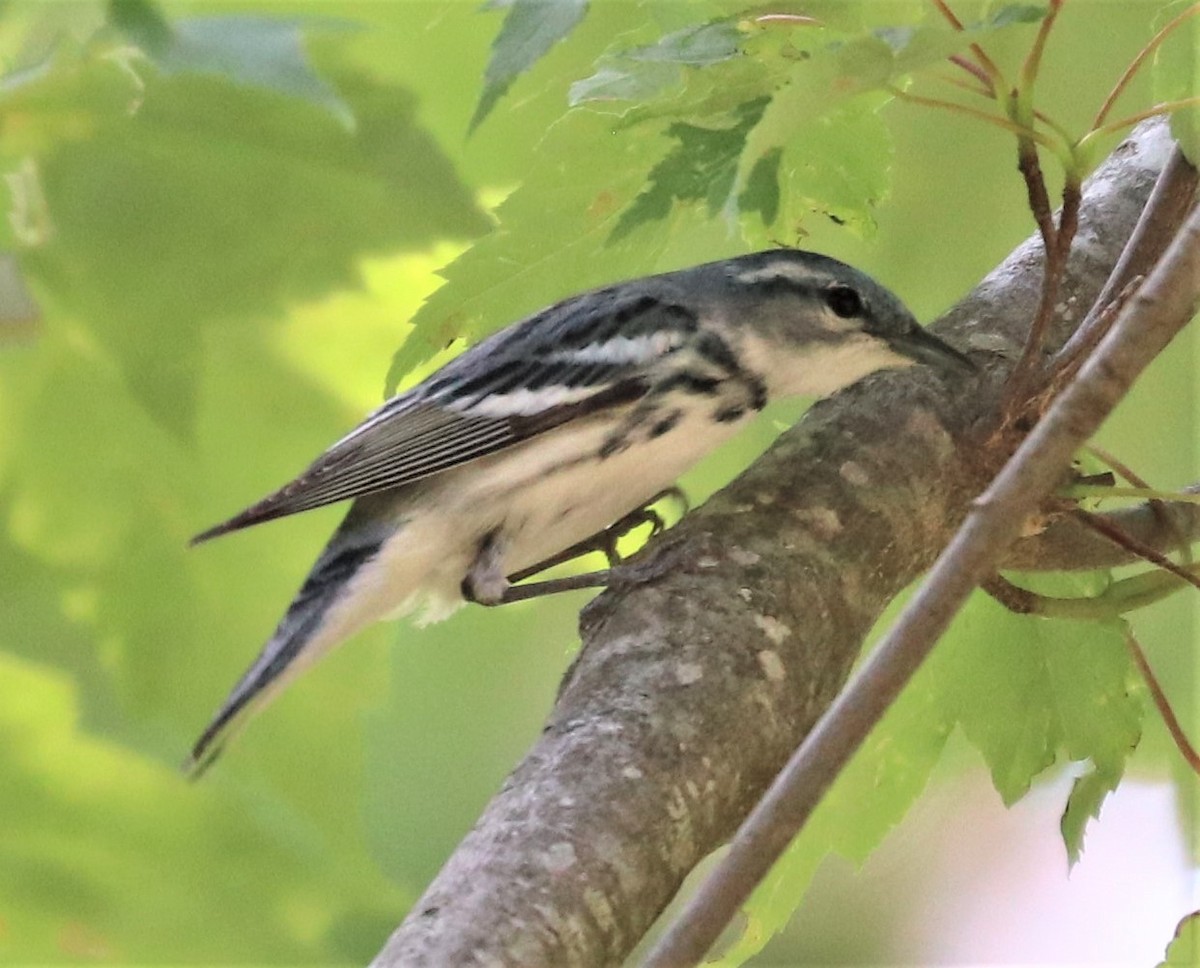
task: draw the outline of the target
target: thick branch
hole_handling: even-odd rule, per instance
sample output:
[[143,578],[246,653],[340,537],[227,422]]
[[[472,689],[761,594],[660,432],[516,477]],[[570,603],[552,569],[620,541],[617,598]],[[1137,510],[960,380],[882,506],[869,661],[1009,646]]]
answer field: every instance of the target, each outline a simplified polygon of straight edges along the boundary
[[1113,329],[974,506],[967,519],[908,605],[853,681],[807,737],[740,830],[727,855],[652,954],[646,965],[661,968],[696,965],[815,809],[817,803],[924,660],[972,592],[993,573],[1002,554],[1059,483],[1072,455],[1093,435],[1151,361],[1192,318],[1200,301],[1200,212],[1190,216],[1160,264],[1119,317]]
[[[930,565],[985,482],[958,445],[989,413],[1039,297],[1040,245],[1033,239],[1020,248],[937,327],[987,365],[979,386],[941,386],[925,371],[879,375],[816,407],[745,474],[639,555],[621,583],[599,597],[582,615],[583,647],[540,738],[375,961],[380,966],[502,965],[587,966],[617,964],[626,957],[696,863],[730,836],[843,685],[866,633],[890,598]],[[1077,244],[1062,294],[1071,323],[1094,301],[1132,228],[1170,147],[1162,126],[1139,129],[1088,185]]]

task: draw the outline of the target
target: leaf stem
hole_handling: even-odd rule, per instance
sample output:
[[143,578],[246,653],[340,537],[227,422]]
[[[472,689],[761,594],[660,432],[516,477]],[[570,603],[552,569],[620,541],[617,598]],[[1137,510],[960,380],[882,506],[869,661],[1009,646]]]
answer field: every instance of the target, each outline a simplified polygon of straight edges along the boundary
[[984,85],[986,96],[995,100],[996,90],[993,79],[986,70],[962,55],[951,55],[948,59],[951,63],[959,67],[977,79]]
[[1125,117],[1117,121],[1109,122],[1091,130],[1078,141],[1077,148],[1082,149],[1086,147],[1096,138],[1102,135],[1119,131],[1132,126],[1141,121],[1160,115],[1165,115],[1184,108],[1200,105],[1200,95],[1160,103],[1147,109]]
[[1091,125],[1092,132],[1099,129],[1118,98],[1124,91],[1147,58],[1184,20],[1200,12],[1200,2],[1189,7],[1159,30],[1134,58],[1113,87],[1100,108]]
[[[969,48],[978,61],[979,66],[989,79],[989,86],[994,91],[1004,91],[1009,88],[1002,72],[998,66],[986,53],[978,43],[970,43]],[[960,32],[964,30],[964,26],[959,18],[953,12],[944,0],[931,0],[932,4],[954,29]]]
[[895,97],[916,104],[950,111],[966,115],[1032,140],[1046,147],[1057,155],[1061,147],[1045,134],[1021,125],[1007,118],[951,101],[912,94],[893,85],[888,85],[885,89]]
[[1031,122],[1033,115],[1034,90],[1046,42],[1065,0],[1051,0],[1049,12],[1042,20],[1036,37],[1022,66],[1018,90],[1015,100],[1015,108],[1019,114],[1017,120],[1027,124]]

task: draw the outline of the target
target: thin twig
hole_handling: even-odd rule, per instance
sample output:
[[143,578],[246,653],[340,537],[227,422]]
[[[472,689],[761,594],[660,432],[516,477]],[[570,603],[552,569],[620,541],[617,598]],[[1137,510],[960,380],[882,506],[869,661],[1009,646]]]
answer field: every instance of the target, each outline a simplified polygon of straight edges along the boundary
[[1200,757],[1188,739],[1143,650],[1131,631],[1127,627],[1124,632],[1125,641],[1131,657],[1147,685],[1154,703],[1162,719],[1178,750],[1194,773],[1200,774]]
[[[1173,514],[1167,500],[1154,496],[1147,498],[1147,503],[1157,520],[1167,529],[1174,532],[1177,538],[1180,552],[1187,564],[1191,564],[1191,546],[1186,535]],[[1091,453],[1106,464],[1121,477],[1134,487],[1146,491],[1153,491],[1148,482],[1108,451],[1092,443],[1085,449]]]
[[1021,526],[1057,485],[1074,452],[1093,434],[1143,370],[1192,316],[1200,299],[1200,214],[1193,213],[1142,291],[1135,297],[1074,383],[1067,387],[978,501],[894,626],[810,733],[739,830],[728,852],[644,962],[650,968],[681,968],[697,964],[814,810],[817,803],[921,664],[976,586],[994,572],[996,560],[1018,536]]
[[1085,525],[1124,549],[1180,578],[1200,590],[1200,576],[1195,575],[1185,567],[1170,560],[1167,556],[1157,549],[1128,534],[1110,520],[1102,516],[1077,508],[1071,513]]

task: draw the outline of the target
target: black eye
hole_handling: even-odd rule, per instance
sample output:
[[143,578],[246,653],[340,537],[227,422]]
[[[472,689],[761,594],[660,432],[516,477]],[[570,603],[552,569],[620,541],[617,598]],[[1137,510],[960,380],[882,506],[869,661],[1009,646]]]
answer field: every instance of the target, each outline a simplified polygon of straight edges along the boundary
[[825,296],[828,305],[835,314],[842,318],[850,318],[862,315],[863,307],[861,297],[854,289],[843,285],[835,285],[827,290]]

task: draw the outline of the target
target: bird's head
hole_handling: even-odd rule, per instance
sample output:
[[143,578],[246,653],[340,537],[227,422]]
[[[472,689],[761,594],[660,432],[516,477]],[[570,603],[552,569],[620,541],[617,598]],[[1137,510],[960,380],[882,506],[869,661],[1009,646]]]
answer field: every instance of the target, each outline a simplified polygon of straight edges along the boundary
[[945,369],[974,370],[972,362],[956,349],[924,330],[897,296],[865,274],[835,259],[809,252],[780,249],[714,263],[721,271],[696,281],[710,299],[710,311],[747,364],[765,377],[771,396],[799,395],[824,396],[877,371],[922,363]]

